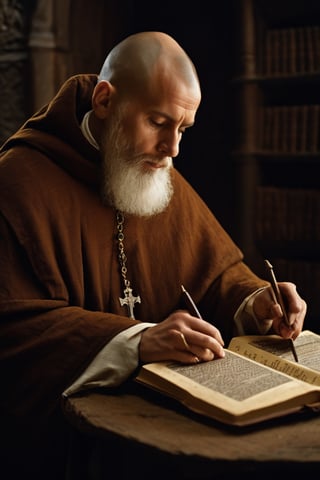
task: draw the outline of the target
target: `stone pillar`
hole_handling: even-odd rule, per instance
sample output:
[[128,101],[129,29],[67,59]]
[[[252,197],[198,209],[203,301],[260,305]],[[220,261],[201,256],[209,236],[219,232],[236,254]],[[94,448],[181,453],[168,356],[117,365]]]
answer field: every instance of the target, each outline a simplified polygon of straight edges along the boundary
[[0,145],[13,133],[17,130],[26,119],[28,112],[28,106],[25,93],[28,87],[27,61],[28,57],[27,38],[27,12],[22,8],[23,0],[0,0],[0,107]]
[[32,111],[38,110],[51,99],[55,92],[55,38],[53,30],[53,23],[54,19],[53,14],[53,0],[38,0],[36,8],[32,18],[31,29],[29,38],[30,60],[31,94],[32,102],[31,107]]

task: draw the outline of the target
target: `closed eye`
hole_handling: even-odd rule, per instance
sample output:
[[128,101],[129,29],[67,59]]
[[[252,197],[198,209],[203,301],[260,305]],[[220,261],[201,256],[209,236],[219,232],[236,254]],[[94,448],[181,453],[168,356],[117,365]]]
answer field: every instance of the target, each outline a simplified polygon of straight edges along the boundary
[[160,127],[158,128],[165,126],[165,123],[167,122],[163,121],[157,121],[153,119],[149,119],[151,125],[156,127]]

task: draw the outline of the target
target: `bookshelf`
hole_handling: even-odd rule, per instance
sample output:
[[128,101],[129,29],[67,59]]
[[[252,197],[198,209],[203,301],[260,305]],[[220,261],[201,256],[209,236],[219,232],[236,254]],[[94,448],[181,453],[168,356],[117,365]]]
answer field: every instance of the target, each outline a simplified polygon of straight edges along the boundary
[[279,281],[288,280],[295,283],[309,305],[305,326],[319,333],[320,329],[320,11],[320,1],[314,0],[234,0],[235,68],[232,83],[234,113],[232,157],[234,175],[235,211],[236,226],[234,236],[243,250],[247,261],[259,274],[265,275],[263,258],[268,258],[274,266]]

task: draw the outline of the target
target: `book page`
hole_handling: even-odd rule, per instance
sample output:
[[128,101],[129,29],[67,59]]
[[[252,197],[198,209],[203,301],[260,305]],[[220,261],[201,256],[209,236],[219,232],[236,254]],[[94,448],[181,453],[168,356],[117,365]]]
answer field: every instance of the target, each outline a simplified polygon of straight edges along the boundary
[[275,375],[273,371],[265,368],[258,363],[249,362],[244,358],[232,355],[227,351],[225,358],[209,362],[193,365],[169,364],[168,368],[191,380],[195,381],[200,385],[238,401],[242,401],[260,393],[280,385],[290,382],[291,379],[282,375]]
[[230,341],[229,349],[264,365],[268,366],[298,379],[314,385],[320,385],[320,336],[307,330],[302,332],[294,342],[299,361],[298,364],[295,360],[290,345],[290,341],[283,339],[276,335],[270,335],[260,336],[256,335],[248,336],[235,337]]
[[[308,331],[305,331],[294,341],[299,360],[299,364],[309,367],[320,372],[320,336]],[[263,337],[252,340],[252,344],[264,350],[287,359],[290,360],[294,360],[290,346],[290,343],[285,340],[276,338],[266,338]]]

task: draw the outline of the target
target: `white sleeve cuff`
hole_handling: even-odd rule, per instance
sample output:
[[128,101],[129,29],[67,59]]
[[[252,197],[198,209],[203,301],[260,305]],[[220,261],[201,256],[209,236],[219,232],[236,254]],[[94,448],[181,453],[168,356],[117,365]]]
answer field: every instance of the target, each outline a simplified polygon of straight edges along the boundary
[[235,335],[242,336],[240,335],[259,334],[263,335],[268,332],[273,322],[259,322],[254,312],[253,307],[254,300],[256,295],[268,287],[262,287],[257,290],[247,297],[245,299],[240,306],[236,312],[234,317],[235,329]]
[[110,341],[98,354],[76,381],[63,392],[63,396],[66,397],[84,390],[100,387],[112,387],[117,386],[124,382],[137,367],[139,362],[138,352],[138,348],[141,336],[140,333],[147,328],[157,325],[153,323],[140,323],[121,332]]

